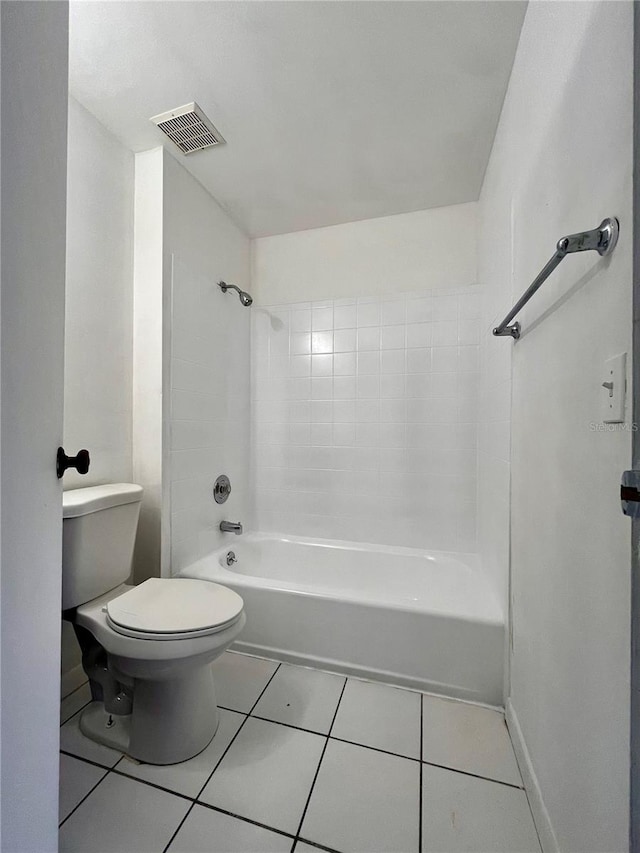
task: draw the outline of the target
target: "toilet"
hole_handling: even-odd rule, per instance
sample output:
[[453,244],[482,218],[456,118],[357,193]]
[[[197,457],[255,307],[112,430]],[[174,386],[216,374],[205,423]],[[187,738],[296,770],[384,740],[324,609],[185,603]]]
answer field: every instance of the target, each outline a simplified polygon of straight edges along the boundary
[[82,651],[82,665],[91,685],[92,701],[81,714],[80,729],[87,737],[118,750],[139,761],[152,764],[174,764],[195,756],[208,745],[217,730],[218,714],[211,663],[236,639],[246,623],[242,598],[232,590],[212,582],[189,579],[152,578],[135,587],[125,583],[130,573],[143,489],[135,484],[111,484],[66,491],[63,495],[63,617],[72,623]]

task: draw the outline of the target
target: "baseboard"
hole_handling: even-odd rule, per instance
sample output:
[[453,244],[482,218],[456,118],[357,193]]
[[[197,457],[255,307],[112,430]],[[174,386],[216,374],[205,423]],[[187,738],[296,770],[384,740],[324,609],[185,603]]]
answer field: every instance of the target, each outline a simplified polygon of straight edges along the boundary
[[510,699],[507,699],[505,712],[506,721],[522,776],[525,788],[540,841],[543,853],[560,853],[558,842],[546,807],[544,803],[538,782],[528,750],[518,721]]
[[289,650],[239,641],[235,641],[228,651],[315,669],[344,676],[352,677],[362,680],[383,683],[397,687],[441,697],[455,699],[478,706],[502,711],[501,707],[481,700],[473,693],[454,686],[398,675],[397,673],[365,667],[308,654],[298,653]]
[[83,669],[81,664],[79,664],[61,675],[61,698],[65,697],[71,693],[88,680],[87,677]]

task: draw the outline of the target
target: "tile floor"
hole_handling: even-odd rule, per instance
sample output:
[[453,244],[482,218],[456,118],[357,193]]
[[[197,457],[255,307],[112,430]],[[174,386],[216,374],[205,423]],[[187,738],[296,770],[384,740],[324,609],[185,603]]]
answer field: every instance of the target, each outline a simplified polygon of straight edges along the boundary
[[318,849],[343,853],[540,853],[539,843],[503,716],[494,711],[397,688],[234,653],[225,653],[215,664],[221,724],[213,741],[201,754],[182,764],[166,767],[136,764],[119,753],[85,739],[78,730],[79,711],[90,698],[87,684],[62,701],[60,805],[60,852],[65,853],[308,853]]

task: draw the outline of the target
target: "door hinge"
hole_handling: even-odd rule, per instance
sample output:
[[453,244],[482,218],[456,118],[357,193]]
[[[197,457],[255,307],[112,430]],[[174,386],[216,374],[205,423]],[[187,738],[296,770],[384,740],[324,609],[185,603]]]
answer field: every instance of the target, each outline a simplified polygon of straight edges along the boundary
[[628,470],[623,473],[621,480],[620,497],[622,510],[624,515],[634,518],[640,518],[640,470]]

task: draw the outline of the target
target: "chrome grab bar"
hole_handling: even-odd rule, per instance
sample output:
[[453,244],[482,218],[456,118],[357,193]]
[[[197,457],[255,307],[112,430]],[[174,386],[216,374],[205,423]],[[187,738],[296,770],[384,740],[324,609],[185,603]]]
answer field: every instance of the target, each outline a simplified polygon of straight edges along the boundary
[[619,223],[616,217],[604,219],[596,229],[566,236],[560,239],[557,244],[555,253],[500,324],[493,329],[493,336],[510,336],[517,340],[520,336],[521,326],[519,322],[511,322],[520,311],[564,258],[568,254],[576,252],[595,250],[602,256],[610,254],[616,246],[619,234]]

